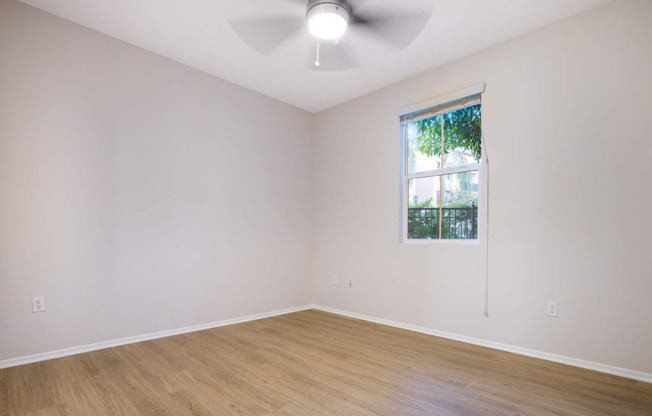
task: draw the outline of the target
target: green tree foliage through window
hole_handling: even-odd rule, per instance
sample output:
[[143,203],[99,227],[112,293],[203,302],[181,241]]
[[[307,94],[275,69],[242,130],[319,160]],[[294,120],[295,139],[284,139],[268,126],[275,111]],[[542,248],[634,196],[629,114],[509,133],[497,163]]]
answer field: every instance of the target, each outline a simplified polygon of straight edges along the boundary
[[416,122],[418,143],[419,151],[424,154],[430,156],[442,155],[441,124],[444,120],[444,145],[443,154],[447,154],[462,149],[470,151],[476,161],[479,162],[481,158],[481,104],[473,106]]

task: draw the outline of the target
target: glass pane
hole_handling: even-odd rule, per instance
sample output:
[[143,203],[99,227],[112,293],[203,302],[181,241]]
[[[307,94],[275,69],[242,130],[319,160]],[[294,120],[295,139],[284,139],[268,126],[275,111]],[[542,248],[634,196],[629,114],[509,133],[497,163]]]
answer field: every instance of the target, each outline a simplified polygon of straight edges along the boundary
[[477,215],[478,193],[478,171],[467,172],[442,176],[443,199],[442,210],[442,224],[441,239],[473,239],[477,238]]
[[439,210],[440,180],[440,176],[430,177],[408,180],[408,239],[435,239],[439,238]]
[[479,162],[481,158],[481,104],[472,106],[426,119],[413,122],[407,124],[407,139],[408,173],[412,173],[451,167],[457,167]]
[[473,239],[477,237],[478,171],[461,173],[408,180],[408,239]]
[[469,171],[471,172],[466,172],[447,175],[442,176],[444,198],[443,199],[443,207],[449,207],[470,206],[473,204],[477,205],[478,191],[478,171]]
[[444,115],[444,168],[462,166],[479,162],[481,157],[481,104],[461,109]]
[[[438,169],[442,168],[441,154],[433,152],[436,147],[432,142],[434,140],[440,140],[440,136],[427,133],[432,130],[436,130],[437,119],[441,121],[441,117],[437,117],[430,119],[407,124],[407,143],[408,165],[408,173],[420,172]],[[427,125],[423,123],[427,121]]]

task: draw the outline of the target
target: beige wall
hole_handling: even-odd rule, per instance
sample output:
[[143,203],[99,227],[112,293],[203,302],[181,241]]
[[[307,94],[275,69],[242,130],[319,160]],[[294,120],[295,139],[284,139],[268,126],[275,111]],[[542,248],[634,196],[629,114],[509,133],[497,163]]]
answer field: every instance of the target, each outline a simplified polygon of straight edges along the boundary
[[[318,116],[319,139],[315,143],[315,239],[313,268],[315,303],[328,307],[510,345],[651,373],[652,317],[652,259],[649,240],[652,229],[650,180],[650,112],[652,53],[652,2],[620,0],[324,112]],[[483,317],[485,277],[485,245],[434,244],[423,246],[398,244],[399,131],[396,111],[400,107],[480,83],[487,82],[483,102],[483,129],[490,160],[490,193],[489,318]],[[559,301],[559,318],[545,317],[547,300]],[[353,279],[353,288],[330,285],[330,275],[337,274],[341,283]]]
[[[58,349],[222,320],[310,303],[310,143],[313,115],[17,3],[0,0],[0,360]],[[31,313],[31,296],[45,295],[47,312]]]

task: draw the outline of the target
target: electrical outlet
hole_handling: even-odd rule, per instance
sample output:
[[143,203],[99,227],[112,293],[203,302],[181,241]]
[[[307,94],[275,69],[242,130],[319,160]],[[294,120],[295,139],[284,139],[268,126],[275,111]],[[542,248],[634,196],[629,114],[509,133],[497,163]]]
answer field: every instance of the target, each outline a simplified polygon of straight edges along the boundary
[[331,278],[331,284],[333,285],[337,285],[338,281],[338,280],[336,275],[332,275]]
[[35,312],[41,312],[45,311],[45,306],[44,297],[42,296],[37,296],[32,298],[32,311]]
[[548,301],[547,308],[547,316],[553,317],[557,317],[558,315],[558,307],[557,302],[553,301]]

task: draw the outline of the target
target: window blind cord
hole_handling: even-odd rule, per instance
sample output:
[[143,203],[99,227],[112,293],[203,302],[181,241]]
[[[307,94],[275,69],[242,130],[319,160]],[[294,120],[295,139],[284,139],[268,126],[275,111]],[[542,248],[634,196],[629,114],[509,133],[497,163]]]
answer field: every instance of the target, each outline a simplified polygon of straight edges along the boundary
[[484,316],[488,318],[489,316],[489,204],[489,189],[490,185],[489,174],[489,161],[488,154],[484,137],[481,132],[482,152],[486,166],[486,179],[487,177],[486,186],[486,220],[485,224],[486,230],[486,237],[485,246],[486,250],[485,255],[485,295]]

